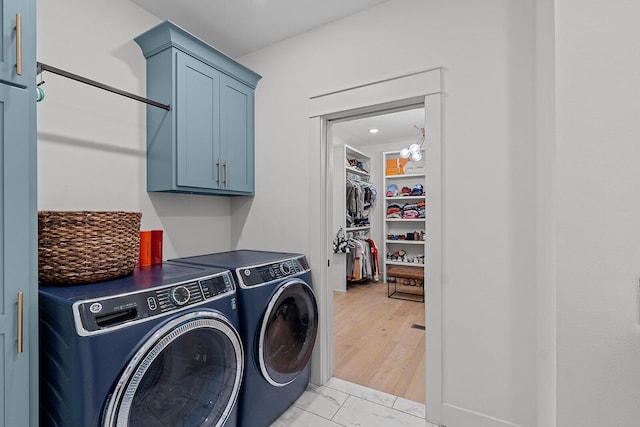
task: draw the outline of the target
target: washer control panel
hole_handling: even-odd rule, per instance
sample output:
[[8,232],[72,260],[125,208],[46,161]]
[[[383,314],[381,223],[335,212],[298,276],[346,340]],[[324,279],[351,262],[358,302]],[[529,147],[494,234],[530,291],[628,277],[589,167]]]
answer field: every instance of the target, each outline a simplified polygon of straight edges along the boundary
[[[143,321],[155,316],[162,315],[180,310],[209,301],[231,292],[235,292],[235,283],[229,270],[218,274],[188,281],[143,290],[135,292],[107,297],[100,299],[81,301],[74,303],[74,314],[78,335],[88,335],[113,329],[139,321]],[[231,303],[235,307],[235,300]]]
[[292,258],[262,265],[237,268],[237,274],[240,282],[240,286],[245,287],[257,286],[277,280],[281,280],[290,276],[297,275],[309,271],[309,265],[304,255],[296,258]]

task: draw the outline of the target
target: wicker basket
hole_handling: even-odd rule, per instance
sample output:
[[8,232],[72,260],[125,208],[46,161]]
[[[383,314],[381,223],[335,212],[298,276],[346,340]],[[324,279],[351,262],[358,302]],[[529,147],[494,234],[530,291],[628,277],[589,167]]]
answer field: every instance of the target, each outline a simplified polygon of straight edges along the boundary
[[139,255],[139,237],[141,213],[137,212],[107,211],[40,211],[38,215],[38,257],[39,279],[40,283],[69,285],[73,284],[90,283],[113,279],[131,273],[136,265]]

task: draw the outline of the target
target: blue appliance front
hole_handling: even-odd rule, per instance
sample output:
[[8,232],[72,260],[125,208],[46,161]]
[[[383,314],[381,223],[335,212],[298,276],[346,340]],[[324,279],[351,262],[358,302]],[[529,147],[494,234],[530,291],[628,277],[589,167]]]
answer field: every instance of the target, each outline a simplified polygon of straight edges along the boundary
[[298,254],[243,250],[178,259],[173,261],[228,268],[235,273],[238,284],[238,296],[240,311],[241,334],[246,356],[245,373],[240,394],[239,422],[242,427],[267,427],[280,416],[306,389],[310,375],[310,359],[317,333],[318,321],[317,303],[313,292],[311,274],[306,258]]
[[40,391],[41,425],[64,426],[237,426],[237,402],[244,366],[244,354],[238,331],[239,323],[234,280],[229,272],[221,269],[199,268],[166,263],[160,266],[138,268],[130,277],[98,284],[40,289]]

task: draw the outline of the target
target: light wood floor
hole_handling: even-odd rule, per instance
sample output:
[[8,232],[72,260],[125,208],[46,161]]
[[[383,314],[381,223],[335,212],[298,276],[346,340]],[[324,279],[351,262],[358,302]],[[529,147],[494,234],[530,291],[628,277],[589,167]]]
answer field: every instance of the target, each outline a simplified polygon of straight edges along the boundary
[[417,402],[425,403],[425,330],[412,328],[413,324],[424,326],[424,303],[387,298],[387,284],[371,282],[364,284],[350,285],[347,292],[334,291],[334,376],[338,378],[379,390]]

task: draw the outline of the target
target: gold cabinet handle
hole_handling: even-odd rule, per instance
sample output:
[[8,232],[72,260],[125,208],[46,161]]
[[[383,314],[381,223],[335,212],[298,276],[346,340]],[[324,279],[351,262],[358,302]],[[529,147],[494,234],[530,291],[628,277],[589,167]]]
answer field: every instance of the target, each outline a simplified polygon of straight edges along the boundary
[[17,353],[19,354],[23,352],[23,292],[19,292],[17,295],[17,309],[18,307],[17,314]]
[[226,161],[225,159],[224,166],[224,182],[225,188],[227,187],[228,171],[227,159]]
[[22,75],[22,31],[21,14],[16,14],[16,71],[17,75]]

